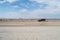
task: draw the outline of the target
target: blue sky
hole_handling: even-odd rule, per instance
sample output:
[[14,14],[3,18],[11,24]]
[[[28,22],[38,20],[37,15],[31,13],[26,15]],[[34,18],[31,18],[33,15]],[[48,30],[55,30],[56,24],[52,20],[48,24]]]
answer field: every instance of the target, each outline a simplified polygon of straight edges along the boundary
[[60,0],[0,0],[0,18],[60,18]]

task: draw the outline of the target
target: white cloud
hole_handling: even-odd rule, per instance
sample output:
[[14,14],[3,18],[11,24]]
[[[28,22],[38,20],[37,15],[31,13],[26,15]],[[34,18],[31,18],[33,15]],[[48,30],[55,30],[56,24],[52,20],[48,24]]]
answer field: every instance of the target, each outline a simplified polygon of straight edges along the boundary
[[3,16],[3,13],[1,17],[0,15],[0,17],[5,18],[18,18],[18,13],[16,12],[6,12]]
[[[44,17],[44,16],[42,16],[42,14],[44,15],[44,14],[47,14],[45,15],[47,19],[47,15],[49,18],[50,16],[48,16],[49,13],[50,15],[54,13],[55,14],[57,12],[56,10],[58,10],[57,8],[55,11],[54,10],[48,10],[48,9],[43,10],[43,9],[41,10],[41,9],[37,9],[37,10],[30,11],[26,9],[23,9],[18,11],[13,11],[13,12],[6,12],[4,15],[2,14],[2,15],[0,15],[1,19],[3,17],[3,18],[40,18],[40,17]],[[41,15],[41,16],[38,15]],[[2,16],[3,15],[3,16]],[[54,16],[53,16],[54,17]],[[51,17],[52,18],[52,17]]]
[[16,5],[14,6],[10,6],[13,8],[18,8],[20,6]]
[[56,7],[54,6],[60,7],[60,1],[56,0],[29,0],[32,1],[36,1],[38,3],[44,3],[49,5],[49,7]]
[[19,0],[2,0],[4,1],[0,1],[0,3],[3,3],[7,2],[11,3]]
[[5,0],[11,3],[19,0]]
[[32,1],[36,1],[38,3],[44,3],[49,5],[45,8],[47,9],[38,9],[33,12],[37,13],[49,13],[47,14],[51,13],[49,14],[53,13],[51,14],[56,13],[60,13],[60,1],[56,0],[29,0]]
[[[43,3],[48,4],[48,5],[49,6],[44,9],[38,9],[31,11],[30,11],[26,9],[19,10],[18,12],[9,12],[3,15],[5,15],[5,17],[10,18],[20,18],[18,17],[25,18],[37,18],[35,17],[39,18],[40,17],[37,15],[43,14],[52,14],[50,15],[60,13],[60,1],[56,0],[29,0],[31,1],[35,1],[39,3]],[[6,0],[11,3],[16,1],[18,0]],[[19,6],[12,6],[13,8],[17,8]],[[28,7],[28,6],[27,5],[27,7]]]
[[[53,15],[58,15],[59,12],[60,14],[60,9],[39,9],[29,12],[29,17],[34,18],[38,18],[43,17],[46,18],[44,17],[49,18],[47,17],[53,18],[55,16]],[[52,14],[53,17],[51,17]],[[39,17],[39,15],[40,15],[40,16]],[[49,16],[48,17],[48,15],[49,15]]]
[[7,1],[5,1],[5,0],[4,1],[0,1],[1,4]]
[[29,11],[26,9],[21,9],[23,10],[19,10],[19,12],[23,12],[24,13]]
[[26,9],[22,9],[22,10],[9,12],[5,12],[5,13],[0,15],[0,18],[24,18],[29,14],[25,14],[29,11]]

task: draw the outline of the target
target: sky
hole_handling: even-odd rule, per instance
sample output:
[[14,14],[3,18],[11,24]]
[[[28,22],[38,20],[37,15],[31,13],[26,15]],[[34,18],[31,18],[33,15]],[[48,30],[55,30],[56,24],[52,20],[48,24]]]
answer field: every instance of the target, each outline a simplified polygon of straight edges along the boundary
[[60,18],[60,0],[0,0],[0,18]]

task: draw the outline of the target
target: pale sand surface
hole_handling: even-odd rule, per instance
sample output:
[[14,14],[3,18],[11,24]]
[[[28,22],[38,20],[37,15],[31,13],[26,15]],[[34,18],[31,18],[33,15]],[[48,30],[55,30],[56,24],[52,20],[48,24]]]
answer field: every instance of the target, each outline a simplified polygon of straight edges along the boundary
[[16,27],[10,26],[12,27],[7,26],[9,27],[3,26],[1,27],[0,25],[0,40],[60,40],[60,26],[47,26],[49,27],[45,26],[33,26],[31,27],[32,26],[25,27],[27,26],[23,27],[19,27],[15,26]]
[[60,20],[50,20],[49,18],[49,20],[42,22],[37,22],[36,20],[34,21],[27,21],[25,20],[24,22],[20,21],[9,21],[5,22],[7,21],[0,22],[0,40],[60,40]]
[[3,21],[1,22],[0,20],[0,26],[3,25],[1,26],[6,25],[14,25],[18,26],[16,25],[23,26],[60,26],[60,19],[48,19],[45,21],[39,22],[36,20],[13,20]]
[[4,26],[6,25],[11,26],[11,25],[15,26],[19,25],[17,26],[60,26],[60,22],[4,22],[2,23],[1,21],[0,25],[1,27],[1,25]]

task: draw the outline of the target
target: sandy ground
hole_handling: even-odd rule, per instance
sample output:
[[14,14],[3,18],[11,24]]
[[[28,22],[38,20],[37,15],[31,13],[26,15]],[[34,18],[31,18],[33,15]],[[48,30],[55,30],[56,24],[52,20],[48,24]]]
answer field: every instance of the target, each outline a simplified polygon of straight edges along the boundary
[[14,25],[18,26],[16,25],[23,26],[60,26],[60,21],[56,22],[0,22],[0,25],[4,26],[5,25],[10,25],[8,26],[12,25],[16,26]]
[[0,40],[60,40],[60,27],[58,26],[47,26],[49,27],[45,26],[40,26],[42,27],[38,26],[35,27],[35,26],[30,27],[32,26],[26,27],[27,26],[23,27],[15,27],[17,26],[13,27],[14,26],[10,27],[6,27],[6,26],[1,27],[0,25]]
[[0,25],[10,25],[8,26],[13,25],[26,26],[60,26],[60,19],[48,19],[45,21],[39,22],[36,20],[11,20],[3,21],[1,22],[0,20]]
[[18,21],[9,21],[5,22],[7,21],[0,22],[0,40],[60,40],[60,20],[49,20],[42,22],[37,22],[36,20],[34,21],[27,21],[25,20],[24,22]]

